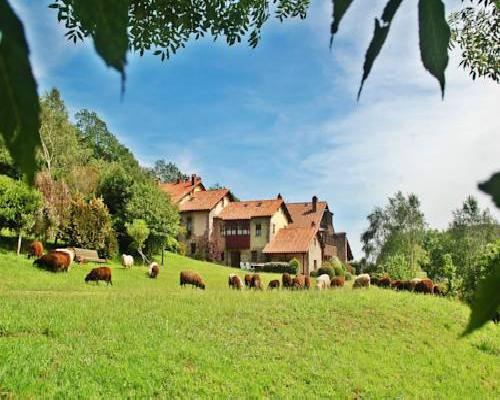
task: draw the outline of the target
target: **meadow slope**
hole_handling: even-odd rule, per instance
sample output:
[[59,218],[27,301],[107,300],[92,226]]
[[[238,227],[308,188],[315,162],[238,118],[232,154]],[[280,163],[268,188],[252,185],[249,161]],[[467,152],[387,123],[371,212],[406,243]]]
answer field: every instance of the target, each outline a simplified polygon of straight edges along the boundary
[[[0,397],[26,398],[151,397],[167,398],[278,397],[299,398],[328,397],[351,398],[500,398],[500,328],[490,324],[466,339],[457,338],[466,324],[469,311],[464,305],[447,299],[378,289],[353,291],[349,288],[324,292],[270,292],[232,291],[227,288],[227,274],[235,270],[170,254],[158,280],[147,279],[144,266],[126,270],[114,264],[113,286],[85,284],[83,280],[91,266],[75,267],[67,274],[54,274],[33,268],[27,259],[3,252],[0,256]],[[199,271],[206,281],[208,290],[181,289],[178,285],[179,270],[188,268]],[[274,274],[263,274],[266,285]]]

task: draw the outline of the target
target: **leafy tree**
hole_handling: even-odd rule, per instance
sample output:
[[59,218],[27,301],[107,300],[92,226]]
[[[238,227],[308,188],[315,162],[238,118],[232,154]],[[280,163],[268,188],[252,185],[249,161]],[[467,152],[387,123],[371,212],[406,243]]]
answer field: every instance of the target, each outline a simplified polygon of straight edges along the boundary
[[453,262],[453,258],[452,258],[451,254],[444,254],[442,257],[442,268],[443,274],[447,281],[447,294],[452,296],[456,296],[458,288],[462,286],[462,280],[457,277],[457,271],[456,267]]
[[108,130],[107,125],[95,112],[84,109],[76,113],[75,117],[80,139],[91,151],[94,159],[110,162],[119,162],[128,167],[138,169],[139,165],[130,151],[118,141],[116,137]]
[[420,203],[418,198],[415,194],[411,194],[406,197],[399,191],[393,197],[389,197],[388,203],[384,208],[378,207],[370,214],[368,215],[369,227],[361,236],[361,240],[363,244],[363,251],[368,262],[376,261],[379,264],[384,264],[388,258],[397,254],[403,254],[411,270],[411,273],[414,277],[420,264],[426,253],[422,247],[426,223],[423,214],[420,209]]
[[21,181],[17,181],[0,174],[0,228],[8,228],[16,232],[18,236],[17,254],[20,254],[22,238],[22,234],[28,232],[34,226],[36,214],[40,208],[41,204],[41,196],[38,191],[28,186]]
[[144,243],[149,236],[150,235],[150,231],[145,221],[141,219],[134,219],[132,223],[127,223],[126,226],[127,234],[131,237],[135,250],[140,254],[142,258],[144,263],[147,262],[147,259],[143,252]]
[[112,226],[111,217],[106,206],[101,198],[92,198],[87,201],[81,194],[77,194],[72,201],[70,212],[70,222],[64,232],[66,241],[70,245],[97,250],[103,257],[109,258],[115,255],[117,250],[117,245],[116,236]]
[[457,268],[457,274],[459,278],[463,280],[462,297],[466,300],[470,300],[479,281],[483,276],[479,267],[478,262],[487,245],[497,239],[500,234],[499,226],[497,222],[491,215],[488,209],[481,210],[475,198],[470,195],[463,204],[462,208],[458,209],[453,212],[453,219],[450,225],[449,230],[453,243],[452,255],[454,264]]
[[176,238],[178,234],[179,220],[179,214],[177,208],[169,201],[168,196],[152,183],[144,182],[146,183],[135,183],[132,188],[132,194],[130,199],[125,206],[125,220],[130,221],[137,219],[143,219],[146,223],[150,230],[150,234],[146,242],[145,250],[146,254],[150,255],[160,250],[167,242],[168,238]]
[[154,167],[151,170],[151,171],[155,178],[156,178],[163,182],[168,183],[174,183],[177,179],[186,180],[188,179],[188,175],[182,173],[175,163],[162,159],[155,161]]
[[72,198],[69,187],[62,181],[55,181],[47,170],[38,173],[35,179],[35,186],[41,192],[43,201],[41,211],[38,216],[35,229],[39,234],[44,236],[46,241],[55,238],[57,240],[62,237],[64,232],[70,221],[71,203]]
[[391,254],[385,259],[383,264],[380,264],[378,268],[378,272],[382,274],[388,274],[391,278],[396,279],[402,279],[406,280],[414,277],[413,272],[409,263],[404,254]]
[[477,77],[486,77],[492,79],[493,81],[500,82],[500,13],[494,0],[475,0],[478,6],[474,7],[468,5],[459,11],[452,14],[448,18],[451,29],[451,45],[459,47],[462,52],[462,59],[459,65],[468,71],[473,80]]
[[39,152],[39,158],[42,164],[54,178],[60,178],[75,167],[85,165],[89,157],[89,153],[86,147],[79,144],[77,133],[75,128],[70,122],[66,108],[58,90],[54,88],[49,92],[44,94],[41,100],[41,112],[40,116],[41,124],[40,128],[41,148]]

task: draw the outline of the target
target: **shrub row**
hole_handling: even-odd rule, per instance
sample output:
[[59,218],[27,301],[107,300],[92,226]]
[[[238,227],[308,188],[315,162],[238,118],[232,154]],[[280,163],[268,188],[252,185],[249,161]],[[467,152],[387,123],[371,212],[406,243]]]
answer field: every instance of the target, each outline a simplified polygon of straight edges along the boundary
[[269,262],[259,265],[255,265],[254,268],[255,272],[262,272],[283,273],[296,274],[299,266],[295,263],[289,262],[291,263],[277,262]]

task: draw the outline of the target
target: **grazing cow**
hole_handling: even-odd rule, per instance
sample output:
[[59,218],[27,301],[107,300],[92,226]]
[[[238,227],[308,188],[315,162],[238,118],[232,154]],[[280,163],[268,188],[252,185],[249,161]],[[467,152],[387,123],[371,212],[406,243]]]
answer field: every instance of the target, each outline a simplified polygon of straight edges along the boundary
[[105,267],[98,267],[93,269],[87,274],[85,278],[85,282],[87,283],[90,281],[95,281],[97,286],[98,285],[100,280],[105,281],[108,285],[112,285],[112,271],[110,267],[109,267],[103,266]]
[[277,279],[273,280],[271,280],[268,285],[268,289],[271,290],[276,288],[277,289],[281,288],[280,287],[280,281]]
[[370,278],[371,284],[377,286],[379,285],[379,278],[377,276],[373,275]]
[[263,286],[261,278],[259,274],[253,274],[252,277],[250,287],[255,289],[256,290],[263,290]]
[[388,277],[381,277],[378,282],[378,286],[383,288],[387,288],[391,286],[391,279]]
[[352,287],[354,288],[352,289],[364,287],[368,289],[370,286],[370,276],[367,274],[359,274],[355,279]]
[[121,257],[121,265],[125,268],[132,268],[134,261],[133,256],[124,254]]
[[159,268],[159,264],[156,262],[151,262],[151,265],[150,263],[149,268],[148,273],[150,278],[155,279],[158,277],[160,269]]
[[285,288],[292,288],[293,286],[293,278],[287,273],[283,273],[282,276],[282,287]]
[[329,288],[331,284],[331,282],[330,278],[328,274],[323,274],[319,276],[316,281],[316,288],[319,290],[321,290]]
[[252,274],[245,274],[244,278],[244,282],[246,287],[251,288],[252,278]]
[[54,251],[63,252],[64,252],[68,254],[70,258],[70,264],[72,264],[75,258],[75,253],[73,249],[67,248],[59,248],[61,249],[57,249]]
[[414,278],[410,280],[410,291],[414,291],[416,287],[416,285],[423,279],[418,278]]
[[411,281],[407,280],[398,280],[400,281],[396,281],[395,288],[396,290],[401,291],[412,291],[413,289],[413,287]]
[[184,286],[188,284],[193,286],[191,287],[196,287],[205,290],[205,284],[202,279],[200,275],[195,272],[191,271],[182,271],[180,274],[180,286]]
[[444,293],[442,289],[439,285],[435,284],[433,288],[433,294],[437,296],[444,296]]
[[295,278],[293,278],[293,288],[298,290],[300,289],[304,289],[305,287],[305,275],[301,274],[297,274]]
[[44,251],[43,244],[39,241],[36,240],[31,243],[30,248],[28,254],[28,259],[30,259],[33,255],[33,257],[38,258],[42,256]]
[[340,277],[340,276],[338,277],[334,277],[331,281],[330,287],[334,288],[335,287],[343,287],[345,283],[345,281],[344,277]]
[[427,279],[422,279],[418,282],[416,284],[414,289],[416,293],[433,294],[434,285],[432,281],[432,280],[425,278]]
[[306,276],[305,279],[305,286],[304,284],[305,289],[309,290],[311,287],[311,278],[308,276]]
[[53,250],[48,253],[51,254],[58,255],[64,259],[64,264],[62,267],[64,272],[68,272],[71,262],[71,257],[69,253],[65,251],[55,250]]
[[239,290],[243,289],[243,284],[241,279],[238,275],[234,274],[230,274],[229,277],[228,281],[229,287],[235,289]]
[[32,265],[40,267],[52,272],[58,272],[63,271],[67,272],[68,258],[67,254],[49,253],[50,254],[43,255],[32,263],[34,264]]

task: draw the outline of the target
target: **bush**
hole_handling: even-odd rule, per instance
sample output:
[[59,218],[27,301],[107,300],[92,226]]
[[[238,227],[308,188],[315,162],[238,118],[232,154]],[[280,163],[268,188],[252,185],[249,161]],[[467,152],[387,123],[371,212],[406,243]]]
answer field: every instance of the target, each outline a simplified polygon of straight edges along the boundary
[[294,268],[295,273],[294,271],[293,273],[296,274],[299,269],[300,264],[298,260],[295,258],[293,258],[293,259],[289,261],[289,264],[290,268]]
[[319,276],[323,274],[328,274],[332,279],[335,275],[335,272],[333,268],[327,264],[328,265],[324,265],[317,270],[318,277]]
[[348,272],[346,272],[345,275],[345,280],[352,280],[352,274]]
[[342,267],[337,265],[333,268],[335,276],[344,277],[346,273]]
[[356,269],[355,267],[351,265],[351,269],[350,267],[351,270],[349,271],[352,275],[356,275]]
[[186,247],[185,243],[181,242],[179,242],[177,248],[177,253],[180,255],[185,256],[186,254]]
[[318,271],[311,271],[309,274],[310,277],[313,278],[317,278],[318,276]]
[[296,266],[292,266],[288,263],[284,262],[270,262],[260,265],[256,265],[254,268],[256,273],[257,272],[262,272],[283,273],[296,274],[297,272],[297,268]]

